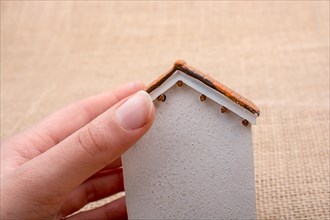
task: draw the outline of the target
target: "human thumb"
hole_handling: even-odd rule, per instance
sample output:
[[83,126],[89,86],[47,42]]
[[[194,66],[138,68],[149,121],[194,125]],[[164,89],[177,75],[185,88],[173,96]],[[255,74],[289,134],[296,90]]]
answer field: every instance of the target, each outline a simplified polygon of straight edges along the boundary
[[[146,133],[151,126],[154,119],[155,111],[153,103],[149,94],[143,91],[140,91],[135,94],[121,101],[67,138],[49,150],[23,165],[25,170],[34,172],[20,172],[24,175],[30,175],[34,180],[29,187],[32,187],[41,192],[40,188],[47,187],[46,191],[50,192],[54,190],[65,194],[69,192],[84,181],[89,177],[119,157],[140,138]],[[32,192],[35,190],[30,188],[29,191]]]

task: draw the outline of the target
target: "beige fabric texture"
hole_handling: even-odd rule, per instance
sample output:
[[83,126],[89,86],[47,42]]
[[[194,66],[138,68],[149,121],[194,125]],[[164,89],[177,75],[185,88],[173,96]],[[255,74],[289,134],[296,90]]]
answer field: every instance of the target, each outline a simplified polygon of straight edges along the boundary
[[[141,80],[148,83],[170,68],[176,59],[184,59],[191,65],[203,71],[256,103],[261,110],[261,114],[253,128],[254,136],[254,155],[258,216],[261,219],[330,219],[329,150],[329,1],[291,1],[269,2],[258,1],[212,2],[118,2],[97,1],[91,2],[14,1],[1,3],[1,135],[3,139],[23,130],[52,112],[76,100],[108,90],[128,81]],[[88,205],[85,209],[93,208],[111,200],[110,198]]]

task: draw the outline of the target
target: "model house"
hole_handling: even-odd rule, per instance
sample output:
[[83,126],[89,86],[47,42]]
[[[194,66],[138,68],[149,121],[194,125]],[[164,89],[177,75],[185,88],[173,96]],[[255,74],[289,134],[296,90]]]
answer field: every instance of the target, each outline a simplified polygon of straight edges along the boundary
[[256,219],[256,209],[253,158],[252,132],[251,125],[256,123],[256,119],[259,115],[259,109],[253,103],[209,76],[193,68],[182,61],[177,61],[172,68],[149,85],[147,91],[154,101],[156,112],[155,122],[147,134],[122,156],[122,158],[128,215],[130,219]]

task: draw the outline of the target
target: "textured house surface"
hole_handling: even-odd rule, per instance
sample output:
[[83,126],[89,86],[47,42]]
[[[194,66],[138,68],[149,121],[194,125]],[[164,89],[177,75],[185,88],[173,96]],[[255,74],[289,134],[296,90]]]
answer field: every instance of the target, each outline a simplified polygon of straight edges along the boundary
[[156,106],[156,116],[154,124],[148,133],[133,147],[124,154],[122,158],[123,163],[127,206],[129,218],[134,219],[199,219],[203,218],[212,219],[237,219],[256,218],[256,214],[251,125],[259,114],[259,110],[254,104],[215,80],[182,62],[178,60],[172,69],[153,82],[147,89],[153,99]]

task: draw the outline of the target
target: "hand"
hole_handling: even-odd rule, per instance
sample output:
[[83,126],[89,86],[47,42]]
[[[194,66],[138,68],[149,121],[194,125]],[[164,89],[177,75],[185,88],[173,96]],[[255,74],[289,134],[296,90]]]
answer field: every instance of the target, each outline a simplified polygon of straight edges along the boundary
[[[140,138],[144,135],[151,126],[154,119],[155,111],[151,98],[145,91],[138,91],[145,88],[144,83],[130,83],[107,93],[92,97],[73,104],[53,114],[31,128],[3,142],[1,146],[1,219],[61,219],[78,210],[88,203],[114,194],[124,190],[120,156]],[[116,219],[127,218],[125,199],[121,198],[99,208],[69,216],[68,219]]]

